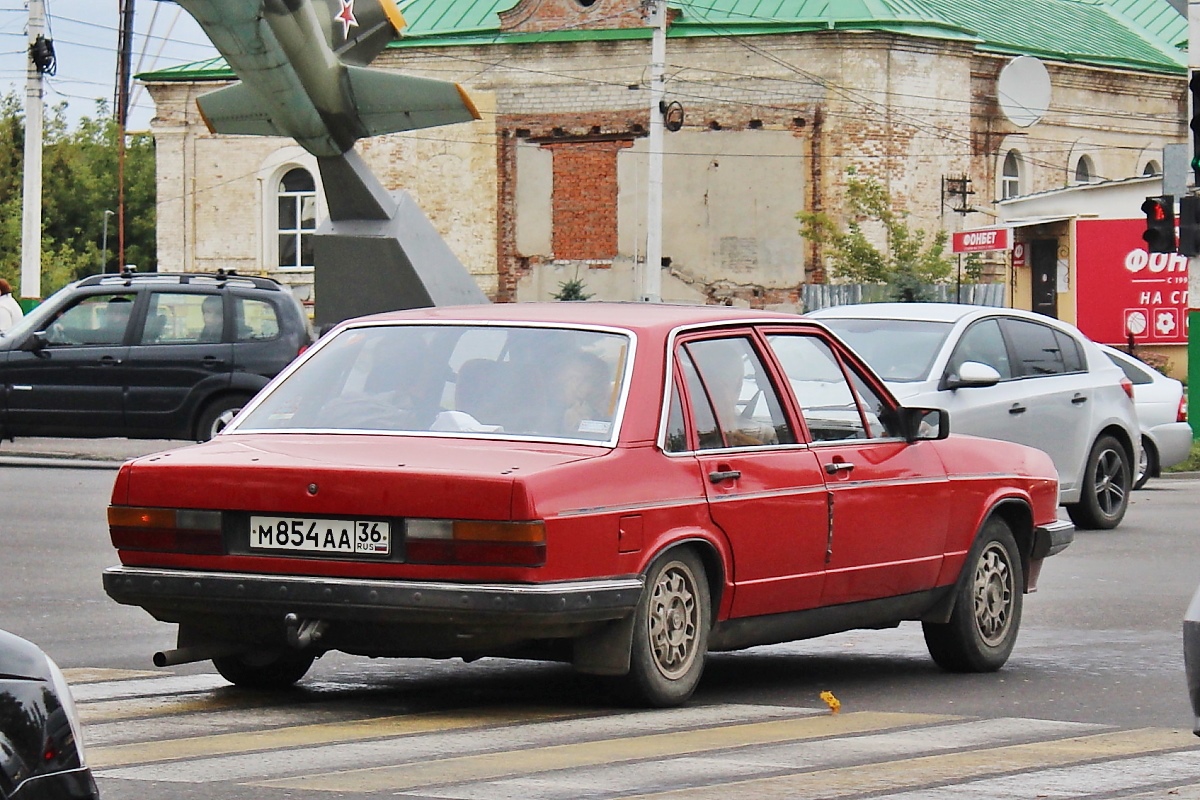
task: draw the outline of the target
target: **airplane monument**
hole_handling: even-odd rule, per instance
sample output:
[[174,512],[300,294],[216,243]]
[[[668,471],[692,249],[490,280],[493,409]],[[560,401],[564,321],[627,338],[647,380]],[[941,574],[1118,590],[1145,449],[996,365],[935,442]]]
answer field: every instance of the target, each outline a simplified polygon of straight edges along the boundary
[[388,193],[353,148],[360,138],[474,120],[480,116],[461,85],[375,69],[367,66],[406,25],[394,0],[175,0],[198,22],[241,82],[203,95],[197,100],[203,120],[214,133],[291,137],[316,158],[330,214],[315,233],[316,324],[325,325],[353,316],[402,308],[489,302],[472,278],[407,192]]

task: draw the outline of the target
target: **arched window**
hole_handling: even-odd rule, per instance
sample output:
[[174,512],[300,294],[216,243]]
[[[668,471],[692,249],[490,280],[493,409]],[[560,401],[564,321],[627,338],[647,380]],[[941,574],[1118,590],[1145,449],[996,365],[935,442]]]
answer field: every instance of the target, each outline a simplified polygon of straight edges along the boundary
[[1081,156],[1077,162],[1075,170],[1074,184],[1086,184],[1093,181],[1095,172],[1091,160],[1088,156]]
[[1152,160],[1147,162],[1143,170],[1142,175],[1148,177],[1162,174],[1162,170],[1158,163],[1158,162]]
[[316,228],[316,187],[312,174],[305,169],[296,167],[289,170],[281,178],[277,192],[278,210],[278,266],[282,269],[311,269],[314,265],[313,235]]
[[1020,195],[1021,173],[1021,160],[1019,154],[1016,150],[1010,150],[1005,157],[1002,168],[1001,191],[1001,199],[1008,199]]

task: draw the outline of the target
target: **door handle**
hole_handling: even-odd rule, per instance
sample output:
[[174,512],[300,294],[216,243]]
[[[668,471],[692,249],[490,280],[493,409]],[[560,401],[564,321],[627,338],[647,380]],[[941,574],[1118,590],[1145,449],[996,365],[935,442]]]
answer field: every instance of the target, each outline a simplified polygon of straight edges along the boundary
[[709,481],[715,484],[726,480],[732,480],[740,478],[741,474],[740,470],[717,470],[709,473]]
[[1025,406],[1021,405],[1018,403],[1014,403],[1007,412],[1014,415],[1023,413],[1027,410]]
[[1076,405],[1080,405],[1084,403],[1088,400],[1087,396],[1081,394],[1077,394],[1071,399],[1071,403]]
[[224,363],[224,359],[217,358],[212,356],[205,356],[202,360],[202,366],[208,369],[213,369],[222,366]]
[[100,358],[99,362],[101,366],[113,366],[121,364],[121,359],[110,356],[105,356]]
[[840,472],[850,472],[856,467],[852,462],[836,461],[825,464],[824,468],[827,474],[834,475]]

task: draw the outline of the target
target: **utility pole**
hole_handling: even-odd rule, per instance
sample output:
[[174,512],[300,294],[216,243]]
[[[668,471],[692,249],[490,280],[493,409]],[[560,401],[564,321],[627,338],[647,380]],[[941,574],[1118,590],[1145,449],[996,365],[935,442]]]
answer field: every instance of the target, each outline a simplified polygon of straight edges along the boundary
[[43,94],[43,74],[53,68],[53,49],[44,35],[45,17],[43,0],[28,0],[28,35],[23,182],[22,249],[20,292],[21,298],[41,298],[41,274],[42,160],[44,107]]
[[666,37],[668,13],[665,0],[647,0],[647,20],[653,27],[650,84],[651,104],[649,118],[649,139],[646,254],[641,284],[641,301],[646,302],[661,302],[661,294],[663,191],[663,169]]
[[118,151],[117,178],[118,187],[117,218],[118,257],[117,261],[118,271],[123,271],[125,267],[125,212],[126,208],[125,197],[126,126],[128,121],[130,93],[134,12],[134,0],[120,0],[121,18],[119,29],[119,48],[118,71],[115,104],[117,117],[118,137],[117,147]]

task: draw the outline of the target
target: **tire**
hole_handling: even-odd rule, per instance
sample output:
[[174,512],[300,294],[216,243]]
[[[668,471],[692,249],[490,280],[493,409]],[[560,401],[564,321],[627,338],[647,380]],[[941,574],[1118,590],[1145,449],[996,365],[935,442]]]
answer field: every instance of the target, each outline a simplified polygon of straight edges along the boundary
[[203,410],[197,421],[196,430],[196,441],[207,441],[224,429],[245,404],[248,398],[240,395],[226,395],[210,402]]
[[1066,506],[1070,518],[1080,529],[1113,529],[1120,523],[1128,507],[1129,494],[1133,481],[1133,472],[1127,452],[1117,439],[1109,435],[1102,435],[1095,442],[1087,459],[1080,501]]
[[315,659],[315,655],[298,652],[266,652],[234,655],[213,658],[212,662],[220,674],[231,683],[237,686],[256,689],[280,689],[289,687],[304,677]]
[[1024,581],[1021,563],[1015,540],[1007,522],[994,516],[984,526],[969,554],[957,586],[954,609],[948,623],[923,623],[924,636],[930,655],[941,668],[951,672],[991,672],[1000,669],[1006,662],[1016,642],[1022,614]]
[[1140,489],[1145,485],[1149,478],[1159,473],[1157,453],[1151,440],[1147,437],[1143,436],[1141,440],[1141,452],[1138,466],[1132,487],[1133,491]]
[[630,671],[622,680],[624,692],[634,704],[656,707],[670,707],[682,704],[693,694],[704,668],[711,617],[710,594],[704,567],[695,553],[685,549],[677,549],[661,555],[646,572],[646,588],[635,612]]

